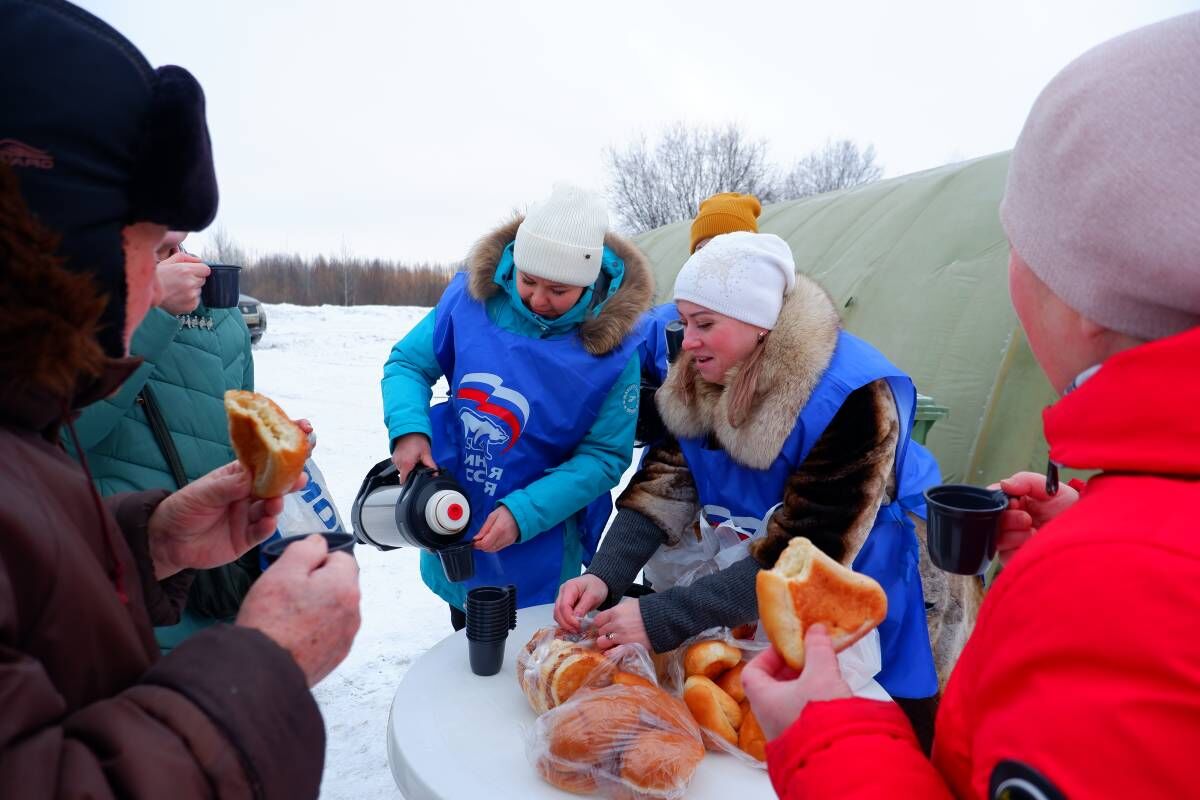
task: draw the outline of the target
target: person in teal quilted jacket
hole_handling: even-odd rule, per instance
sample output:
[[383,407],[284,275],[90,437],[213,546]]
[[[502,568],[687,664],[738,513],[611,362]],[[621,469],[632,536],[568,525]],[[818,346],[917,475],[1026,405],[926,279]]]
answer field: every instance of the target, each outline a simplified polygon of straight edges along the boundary
[[[186,233],[170,232],[159,251],[157,273],[164,292],[160,304],[149,312],[134,334],[129,352],[145,361],[115,395],[85,408],[75,425],[94,480],[103,495],[156,488],[172,490],[234,460],[222,398],[227,389],[254,390],[254,373],[249,334],[238,308],[206,308],[200,301],[201,289],[210,270],[200,259],[181,250]],[[236,562],[197,574],[180,624],[155,629],[159,645],[167,651],[193,632],[219,621],[231,621],[259,571],[257,547]],[[178,458],[175,470],[150,424],[156,407]]]

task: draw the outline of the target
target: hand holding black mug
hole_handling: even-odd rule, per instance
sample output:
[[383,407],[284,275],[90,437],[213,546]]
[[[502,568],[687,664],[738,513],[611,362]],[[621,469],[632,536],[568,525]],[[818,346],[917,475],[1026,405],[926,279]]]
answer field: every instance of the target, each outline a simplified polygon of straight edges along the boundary
[[222,264],[208,264],[210,273],[204,283],[201,293],[201,300],[206,307],[211,309],[220,308],[232,308],[237,306],[240,294],[239,289],[240,284],[239,277],[241,266]]
[[964,484],[944,484],[925,491],[928,511],[928,544],[930,559],[934,565],[948,572],[967,575],[982,575],[997,555],[1003,565],[1042,526],[1071,506],[1078,498],[1078,491],[1064,484],[1054,496],[1047,492],[1045,476],[1031,472],[1021,472],[985,489]]
[[1022,471],[987,488],[1003,490],[1009,500],[1007,509],[1000,516],[996,547],[998,560],[1003,565],[1043,526],[1071,507],[1079,498],[1079,492],[1067,483],[1059,484],[1056,494],[1047,493],[1045,475],[1030,471]]

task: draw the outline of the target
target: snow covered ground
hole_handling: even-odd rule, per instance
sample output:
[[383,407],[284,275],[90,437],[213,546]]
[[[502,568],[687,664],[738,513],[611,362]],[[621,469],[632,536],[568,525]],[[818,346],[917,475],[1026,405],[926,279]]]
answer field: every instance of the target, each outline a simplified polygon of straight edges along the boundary
[[[276,400],[291,416],[309,418],[319,440],[313,457],[324,475],[347,527],[351,503],[367,470],[388,455],[379,382],[391,346],[429,311],[422,308],[381,306],[307,307],[283,304],[267,306],[268,330],[254,352],[256,387]],[[420,583],[417,550],[406,549],[384,552],[360,545],[355,551],[361,568],[362,625],[348,658],[313,691],[325,717],[328,743],[321,797],[325,800],[371,800],[400,797],[387,765],[386,728],[394,691],[412,662],[451,631],[447,606]],[[444,381],[434,388],[434,398],[446,396]]]
[[[429,309],[384,306],[308,307],[288,305],[267,305],[268,330],[254,350],[256,388],[272,397],[292,416],[309,418],[318,437],[313,457],[323,473],[346,526],[353,498],[367,470],[388,455],[379,382],[390,349]],[[362,546],[355,550],[361,568],[362,625],[347,660],[314,690],[326,721],[328,746],[321,796],[327,800],[400,798],[386,762],[386,727],[393,694],[410,663],[451,631],[445,604],[426,589],[419,579],[417,551],[405,549],[385,552]]]

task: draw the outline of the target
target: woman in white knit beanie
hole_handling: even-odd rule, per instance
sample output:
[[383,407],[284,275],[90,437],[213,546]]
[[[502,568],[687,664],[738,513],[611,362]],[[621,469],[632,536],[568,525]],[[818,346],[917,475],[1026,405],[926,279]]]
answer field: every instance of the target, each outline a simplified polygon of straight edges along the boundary
[[619,511],[586,575],[564,584],[556,604],[556,622],[569,630],[578,629],[578,619],[608,599],[619,599],[642,569],[655,592],[596,615],[601,648],[634,641],[662,653],[713,626],[737,627],[758,619],[755,583],[759,568],[770,568],[793,537],[806,536],[830,556],[875,578],[888,591],[890,608],[879,638],[863,642],[867,662],[883,653],[879,683],[908,711],[921,730],[931,730],[937,682],[918,570],[918,540],[899,500],[926,488],[899,480],[902,459],[931,459],[926,450],[907,445],[916,395],[911,381],[868,343],[842,330],[832,299],[812,279],[797,275],[789,245],[774,234],[735,232],[714,237],[686,261],[676,279],[673,296],[685,329],[683,352],[655,397],[670,438],[653,446],[618,502]]
[[[474,586],[515,584],[521,607],[551,602],[563,577],[577,574],[595,548],[610,506],[609,494],[631,459],[638,391],[637,322],[654,293],[648,264],[634,245],[609,231],[607,212],[597,194],[560,183],[545,201],[480,239],[432,312],[395,346],[384,370],[382,388],[391,459],[402,482],[415,467],[438,468],[458,480],[470,502],[467,536],[474,542],[474,578],[452,583],[433,554],[422,552],[422,579],[450,605],[452,626],[463,627],[466,590]],[[444,375],[449,384],[449,400],[430,409],[430,386]]]

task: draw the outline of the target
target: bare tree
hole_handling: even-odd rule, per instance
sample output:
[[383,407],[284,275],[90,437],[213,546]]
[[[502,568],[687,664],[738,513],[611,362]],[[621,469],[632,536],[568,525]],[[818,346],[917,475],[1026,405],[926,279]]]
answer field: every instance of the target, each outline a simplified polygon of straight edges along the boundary
[[609,147],[605,154],[611,204],[623,227],[632,233],[639,233],[694,216],[700,202],[712,194],[729,191],[754,194],[764,203],[776,200],[776,174],[767,159],[767,145],[763,140],[752,141],[736,125],[730,124],[722,128],[689,128],[678,122],[664,130],[652,149],[644,135],[622,151]]
[[875,152],[872,144],[863,149],[851,140],[828,140],[824,146],[799,160],[782,183],[779,199],[796,199],[877,181],[882,176],[883,168],[875,163]]
[[247,264],[247,255],[243,248],[238,245],[226,228],[222,225],[217,225],[209,237],[206,245],[202,252],[202,258],[209,263],[228,264],[243,266]]

